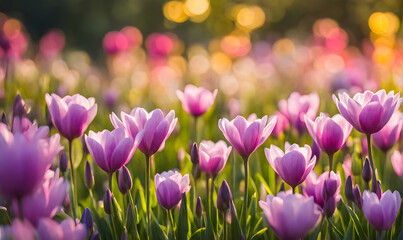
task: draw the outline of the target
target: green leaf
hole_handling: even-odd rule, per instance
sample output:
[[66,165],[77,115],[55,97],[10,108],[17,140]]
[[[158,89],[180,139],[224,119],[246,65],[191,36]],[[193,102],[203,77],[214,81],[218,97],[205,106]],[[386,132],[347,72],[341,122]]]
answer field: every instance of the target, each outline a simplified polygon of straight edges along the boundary
[[202,227],[204,228],[200,228],[193,233],[189,240],[201,240],[206,230],[206,228]]
[[258,173],[254,176],[256,176],[256,179],[257,177],[260,182],[261,180],[261,182],[265,188],[265,189],[267,193],[268,194],[273,195],[273,193],[270,188],[268,184],[260,173]]
[[323,224],[323,220],[321,220],[321,223],[315,228],[314,232],[311,233],[313,234],[311,234],[309,239],[312,240],[317,240],[320,232],[321,232],[322,224]]
[[264,228],[262,229],[253,235],[250,239],[250,240],[254,240],[257,239],[262,235],[268,230],[268,228]]
[[337,233],[338,237],[341,239],[343,238],[343,234],[341,232],[335,225],[332,221],[333,220],[329,218],[327,219],[329,223],[329,227],[336,233]]
[[368,238],[363,229],[356,214],[355,213],[344,201],[341,197],[341,200],[343,204],[348,211],[353,221],[354,225],[354,227],[358,235],[359,239],[368,239]]
[[97,212],[93,211],[91,211],[93,218],[94,221],[97,227],[98,232],[102,240],[103,239],[113,239],[113,236],[109,225],[107,219],[106,221],[106,217],[100,217]]
[[228,239],[244,239],[243,232],[242,234],[241,226],[237,217],[235,207],[233,203],[233,201],[230,206],[231,220],[231,224],[229,225],[230,229],[230,238]]
[[354,222],[350,221],[344,236],[344,240],[349,240],[353,239],[353,223]]
[[188,220],[187,205],[187,201],[186,194],[184,194],[182,198],[182,201],[180,207],[179,217],[177,229],[177,239],[180,240],[187,240],[188,226],[189,221]]
[[126,226],[129,237],[129,239],[139,239],[139,238],[137,230],[137,223],[136,225],[137,219],[137,207],[135,206],[133,211],[133,209],[132,205],[130,202],[128,205],[126,217]]
[[116,236],[120,239],[124,231],[124,228],[121,215],[121,210],[119,205],[116,200],[114,196],[112,196],[112,203],[113,211],[111,216],[116,232]]
[[0,207],[0,225],[10,225],[11,223],[7,210],[8,209],[4,207]]
[[256,210],[257,202],[256,193],[254,193],[251,199],[250,208],[248,212],[249,212],[250,220],[248,224],[248,235],[247,233],[248,239],[253,235],[253,234],[255,230],[256,222]]
[[165,234],[160,225],[155,219],[152,223],[151,228],[151,234],[150,239],[153,240],[168,240],[168,238]]

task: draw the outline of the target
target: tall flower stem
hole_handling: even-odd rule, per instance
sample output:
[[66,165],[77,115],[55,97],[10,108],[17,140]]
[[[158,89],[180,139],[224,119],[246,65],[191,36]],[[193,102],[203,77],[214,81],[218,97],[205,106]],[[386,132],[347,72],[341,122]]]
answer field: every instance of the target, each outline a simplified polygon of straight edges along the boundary
[[244,159],[244,163],[245,181],[244,198],[243,215],[243,219],[242,221],[244,229],[243,228],[245,234],[246,232],[247,226],[247,216],[248,198],[248,187],[249,179],[248,181],[249,175],[249,158],[245,158],[247,159]]
[[113,173],[108,173],[108,186],[110,191],[112,192],[112,183]]
[[145,155],[146,159],[146,190],[147,216],[147,231],[148,237],[150,240],[150,231],[151,227],[150,216],[150,174],[150,167],[151,157],[147,154]]
[[93,195],[93,193],[91,189],[89,189],[89,193],[92,203],[92,204],[95,210],[96,209],[97,211],[97,207],[95,199]]
[[367,135],[368,152],[368,155],[370,162],[372,170],[372,191],[375,192],[376,190],[376,185],[377,181],[376,174],[376,169],[375,164],[373,159],[372,150],[372,143],[371,134],[367,134],[366,137]]
[[206,174],[206,187],[207,197],[207,201],[206,212],[207,220],[206,222],[210,220],[210,196],[209,198],[210,193],[209,180],[209,176],[210,175]]
[[173,239],[175,240],[175,231],[173,217],[172,212],[171,210],[167,210],[167,214],[169,215],[169,218],[171,226]]
[[194,118],[194,141],[197,142],[198,142],[198,133],[197,129],[198,131],[197,126],[198,122],[198,118],[196,115]]
[[226,213],[223,213],[223,240],[227,240],[227,230],[226,232],[227,228],[226,230],[227,226]]
[[328,155],[329,159],[329,171],[328,178],[330,178],[330,176],[333,166],[333,159],[334,155],[333,154],[330,154]]
[[77,203],[76,186],[75,171],[73,163],[72,152],[72,140],[69,140],[69,152],[70,170],[70,175],[72,198],[72,205],[71,203],[73,215],[74,220],[74,222],[77,217]]

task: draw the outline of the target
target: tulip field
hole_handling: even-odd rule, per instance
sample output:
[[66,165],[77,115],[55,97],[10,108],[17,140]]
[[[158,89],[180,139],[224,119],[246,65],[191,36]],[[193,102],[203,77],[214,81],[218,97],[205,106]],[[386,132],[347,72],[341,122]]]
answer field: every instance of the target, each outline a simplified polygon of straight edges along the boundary
[[350,239],[403,240],[403,123],[401,90],[403,86],[403,43],[399,16],[391,12],[376,12],[369,14],[365,27],[367,35],[359,42],[353,33],[331,18],[317,18],[306,35],[298,31],[258,38],[251,33],[271,20],[263,6],[236,5],[235,31],[193,43],[181,33],[175,34],[175,27],[187,21],[200,24],[214,14],[215,3],[206,0],[167,1],[162,8],[166,31],[150,33],[131,25],[111,29],[93,46],[103,58],[71,47],[68,34],[59,29],[53,29],[37,40],[29,34],[30,24],[0,12],[0,202],[0,240],[82,240],[86,239],[189,240]]

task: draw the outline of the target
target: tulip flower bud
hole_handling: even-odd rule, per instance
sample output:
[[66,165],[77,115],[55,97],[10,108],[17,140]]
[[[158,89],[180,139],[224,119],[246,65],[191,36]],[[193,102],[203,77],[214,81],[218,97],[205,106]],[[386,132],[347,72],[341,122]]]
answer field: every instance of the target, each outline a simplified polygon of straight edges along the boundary
[[329,198],[330,197],[332,196],[328,194],[327,187],[327,182],[325,179],[323,186],[322,195],[323,193],[323,198],[325,201],[326,202]]
[[197,165],[199,162],[199,157],[198,148],[196,143],[194,143],[191,150],[191,162],[195,165]]
[[196,216],[200,218],[202,217],[203,208],[202,203],[200,196],[199,196],[196,203]]
[[383,194],[380,180],[378,180],[376,184],[375,192],[379,199],[381,199],[382,195]]
[[355,198],[354,197],[353,187],[352,182],[351,176],[348,176],[345,184],[345,196],[348,201],[352,201],[353,202]]
[[324,205],[324,209],[323,209],[325,214],[326,214],[327,217],[331,217],[333,215],[336,208],[336,201],[335,196],[329,196],[329,198],[325,201]]
[[68,161],[67,156],[65,152],[62,152],[59,157],[59,168],[61,172],[62,173],[66,172],[68,167]]
[[91,231],[93,227],[93,219],[90,211],[89,208],[85,208],[87,209],[84,209],[80,222],[81,223],[85,225],[87,229],[87,232],[91,232]]
[[110,215],[112,212],[112,194],[110,190],[108,189],[107,189],[105,194],[103,202],[104,206],[104,209],[105,213],[106,213]]
[[226,180],[223,180],[217,196],[217,209],[225,213],[229,209],[231,201],[232,201],[232,195],[230,189]]
[[131,190],[132,186],[132,179],[129,170],[126,168],[128,167],[123,166],[117,173],[118,183],[118,187],[122,194],[126,194],[127,192]]
[[7,120],[7,118],[4,112],[3,112],[1,120],[1,122],[7,125],[8,125]]
[[82,149],[84,155],[88,155],[89,153],[85,139],[85,138],[84,134],[81,138],[82,147],[83,151]]
[[337,179],[333,178],[330,178],[325,181],[326,183],[326,189],[328,196],[334,196],[337,190],[338,186],[338,184]]
[[362,171],[362,176],[363,180],[367,183],[372,179],[372,171],[368,157],[366,157],[364,165]]
[[362,203],[363,201],[360,189],[359,188],[358,184],[356,184],[354,191],[354,201],[358,208],[361,209],[362,209]]
[[322,152],[320,148],[317,143],[313,140],[312,143],[312,157],[315,156],[316,156],[316,162],[315,164],[319,162],[320,158],[321,158]]
[[279,192],[284,192],[285,191],[285,187],[284,182],[282,182],[280,187]]
[[26,113],[25,108],[25,102],[22,98],[20,94],[17,94],[14,100],[13,105],[13,118],[17,117],[21,117]]
[[84,176],[84,182],[87,189],[91,189],[94,185],[94,178],[92,170],[89,162],[87,160],[86,162]]

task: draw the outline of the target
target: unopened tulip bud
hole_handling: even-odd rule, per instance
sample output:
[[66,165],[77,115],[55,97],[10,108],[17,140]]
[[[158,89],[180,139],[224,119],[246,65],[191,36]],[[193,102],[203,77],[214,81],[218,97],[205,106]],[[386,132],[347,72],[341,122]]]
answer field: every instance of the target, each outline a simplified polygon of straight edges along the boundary
[[90,211],[89,208],[85,208],[87,209],[84,209],[80,222],[81,223],[85,225],[87,229],[87,232],[91,232],[91,231],[93,227],[93,219]]
[[325,201],[326,202],[331,195],[329,196],[327,189],[327,182],[325,179],[323,186],[322,195],[323,193],[323,198]]
[[358,184],[356,184],[354,191],[354,201],[358,208],[361,209],[362,209],[362,203],[363,201],[360,189],[359,188]]
[[4,112],[3,112],[1,120],[1,122],[7,125],[8,125],[7,120],[7,118]]
[[104,209],[105,213],[106,213],[110,215],[112,212],[112,194],[110,190],[108,189],[107,189],[105,194],[103,202],[104,206]]
[[378,180],[376,184],[375,192],[379,199],[381,199],[382,195],[383,194],[380,180]]
[[312,157],[315,156],[316,158],[316,162],[315,164],[319,162],[320,158],[321,158],[322,152],[320,148],[317,143],[313,140],[312,143]]
[[331,217],[333,215],[336,208],[336,201],[335,196],[331,196],[325,201],[324,205],[324,209],[323,209],[327,217]]
[[66,172],[68,167],[68,161],[67,156],[65,152],[62,152],[59,157],[59,168],[61,172],[62,173]]
[[345,184],[345,196],[348,201],[350,201],[354,202],[354,195],[352,181],[351,176],[348,176]]
[[13,118],[17,117],[21,117],[26,113],[25,108],[25,102],[22,98],[20,94],[17,94],[14,100],[13,105]]
[[231,201],[232,201],[232,195],[230,189],[226,180],[223,180],[217,196],[217,209],[221,211],[222,212],[227,212],[228,208],[229,209]]
[[84,180],[85,186],[89,189],[91,189],[94,185],[94,178],[90,163],[87,160],[86,162],[84,176]]
[[362,176],[363,180],[367,183],[372,179],[372,171],[368,157],[365,160],[365,161],[362,171]]
[[326,190],[328,195],[330,196],[334,196],[338,188],[338,184],[337,179],[333,178],[330,178],[325,181],[326,183]]
[[279,192],[284,192],[285,191],[285,187],[284,182],[282,182],[280,187]]
[[203,208],[202,203],[200,196],[199,196],[196,203],[196,216],[200,218],[202,217]]
[[132,179],[129,170],[127,169],[128,168],[124,166],[117,172],[118,182],[118,187],[122,194],[126,194],[127,192],[131,190],[132,186]]
[[198,148],[196,143],[194,143],[191,150],[191,162],[195,165],[197,165],[199,162],[199,157]]

